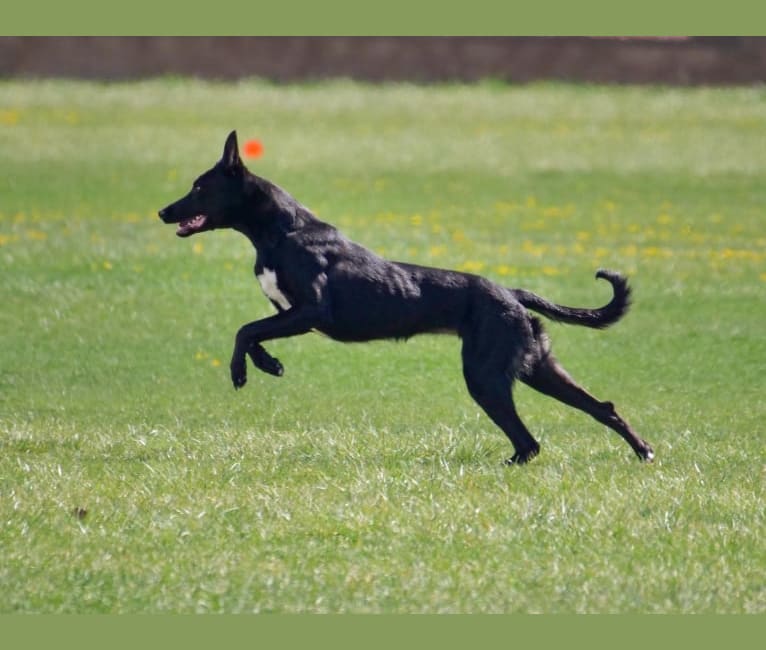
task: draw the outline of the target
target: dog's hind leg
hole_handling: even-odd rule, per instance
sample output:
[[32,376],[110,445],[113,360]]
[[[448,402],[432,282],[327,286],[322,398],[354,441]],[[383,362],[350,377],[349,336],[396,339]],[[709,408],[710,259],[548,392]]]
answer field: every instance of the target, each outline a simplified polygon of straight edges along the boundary
[[498,427],[502,429],[514,447],[515,453],[506,464],[525,464],[539,453],[539,445],[518,416],[512,397],[512,377],[506,364],[501,362],[502,356],[488,359],[476,356],[469,345],[464,340],[463,351],[463,373],[469,393]]
[[650,461],[654,458],[654,453],[650,445],[636,434],[628,424],[619,415],[611,402],[598,400],[575,382],[551,354],[545,354],[534,366],[531,370],[523,374],[520,379],[529,386],[564,403],[587,413],[600,422],[611,428],[627,441],[636,454],[643,460]]

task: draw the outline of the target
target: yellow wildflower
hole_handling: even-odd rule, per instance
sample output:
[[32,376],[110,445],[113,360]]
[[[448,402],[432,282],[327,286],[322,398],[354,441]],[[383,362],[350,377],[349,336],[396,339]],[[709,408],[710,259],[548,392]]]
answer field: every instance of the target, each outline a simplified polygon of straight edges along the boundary
[[471,273],[480,273],[485,266],[485,263],[481,261],[470,260],[466,261],[458,267],[458,270]]
[[34,241],[44,241],[47,237],[47,233],[42,231],[32,229],[34,230],[27,230],[26,233],[27,238]]
[[503,264],[498,266],[494,269],[498,274],[502,276],[517,275],[519,270],[515,267]]
[[637,246],[633,244],[629,244],[620,248],[620,253],[625,256],[634,257],[638,254],[638,250]]
[[11,126],[16,125],[19,121],[20,113],[16,110],[11,110],[0,110],[0,124],[7,126]]

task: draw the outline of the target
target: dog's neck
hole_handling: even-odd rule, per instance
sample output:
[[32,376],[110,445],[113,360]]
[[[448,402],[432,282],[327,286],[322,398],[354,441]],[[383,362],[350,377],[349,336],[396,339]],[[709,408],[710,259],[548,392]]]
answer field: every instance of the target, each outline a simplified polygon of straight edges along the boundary
[[257,250],[275,246],[288,234],[301,228],[315,218],[308,209],[303,206],[288,193],[272,183],[251,174],[248,182],[249,190],[248,199],[243,206],[241,217],[233,227],[246,236]]

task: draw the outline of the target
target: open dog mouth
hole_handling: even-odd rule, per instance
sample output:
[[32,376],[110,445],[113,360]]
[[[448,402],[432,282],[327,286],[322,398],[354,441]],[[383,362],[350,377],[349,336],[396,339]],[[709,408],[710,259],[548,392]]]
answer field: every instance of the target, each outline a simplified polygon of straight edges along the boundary
[[186,237],[206,229],[208,217],[205,215],[200,214],[188,219],[182,219],[179,224],[176,234],[180,237]]

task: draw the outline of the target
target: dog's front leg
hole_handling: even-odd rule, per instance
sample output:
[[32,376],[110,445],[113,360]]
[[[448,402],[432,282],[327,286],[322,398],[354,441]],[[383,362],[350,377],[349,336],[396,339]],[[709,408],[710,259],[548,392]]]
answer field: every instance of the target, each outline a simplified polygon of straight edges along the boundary
[[264,341],[268,340],[293,336],[306,333],[319,324],[318,310],[311,308],[296,308],[244,325],[237,333],[230,366],[232,384],[238,389],[245,385],[247,379],[246,364],[246,355],[249,354],[255,366],[268,373],[280,376],[283,371],[281,363],[275,358],[270,356],[260,344]]
[[283,367],[279,360],[271,356],[263,347],[260,343],[252,343],[247,352],[251,359],[255,367],[266,373],[276,376],[281,376],[284,371]]

